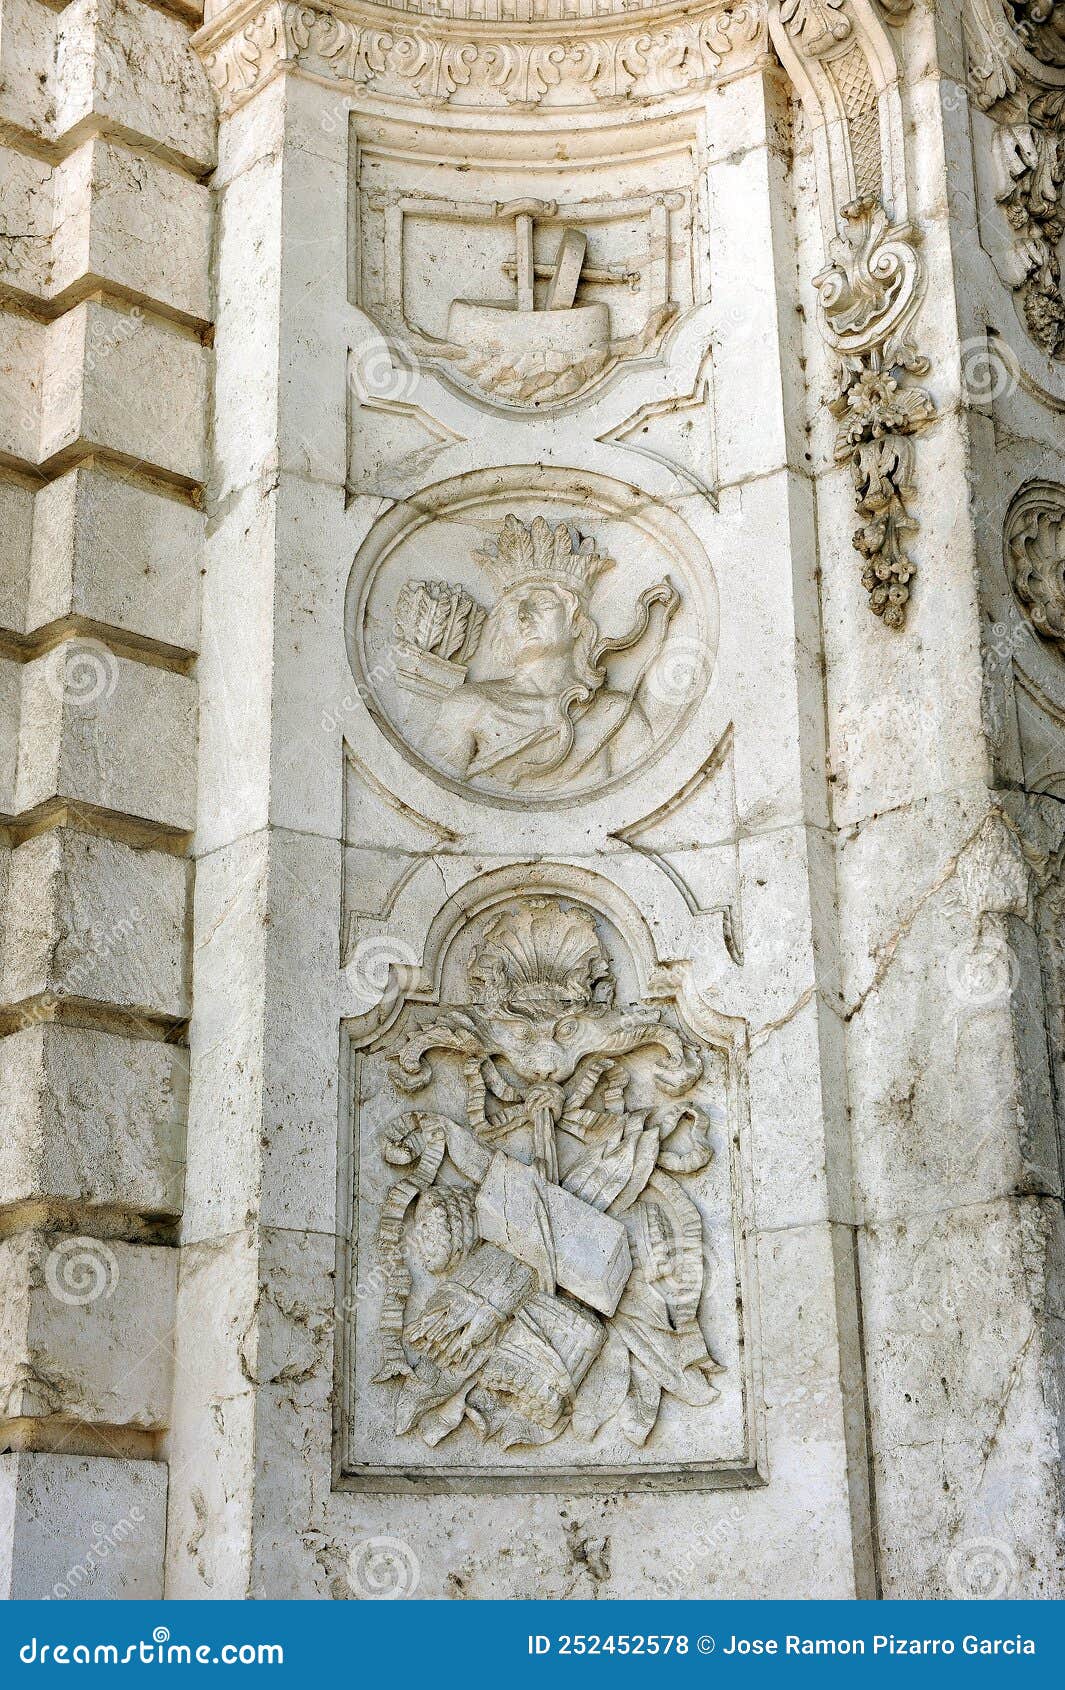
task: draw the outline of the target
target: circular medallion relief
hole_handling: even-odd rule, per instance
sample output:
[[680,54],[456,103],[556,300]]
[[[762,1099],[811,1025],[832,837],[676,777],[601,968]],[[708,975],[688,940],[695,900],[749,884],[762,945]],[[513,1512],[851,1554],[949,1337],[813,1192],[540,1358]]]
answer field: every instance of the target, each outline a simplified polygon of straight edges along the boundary
[[633,777],[672,741],[706,689],[717,646],[717,605],[710,566],[695,536],[673,513],[652,508],[621,484],[574,472],[525,469],[460,477],[390,511],[371,531],[356,557],[348,587],[346,624],[349,658],[362,695],[388,737],[432,776],[456,790],[510,805],[551,805],[591,796]]

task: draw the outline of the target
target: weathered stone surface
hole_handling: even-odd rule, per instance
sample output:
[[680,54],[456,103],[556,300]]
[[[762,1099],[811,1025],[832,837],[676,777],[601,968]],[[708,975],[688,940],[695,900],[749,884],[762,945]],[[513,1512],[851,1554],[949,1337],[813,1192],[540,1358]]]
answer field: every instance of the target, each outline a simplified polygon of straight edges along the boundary
[[161,1427],[168,1420],[172,1379],[172,1330],[170,1317],[178,1262],[174,1249],[53,1233],[25,1232],[0,1241],[0,1417],[6,1420],[59,1417],[77,1422],[148,1430]]
[[57,796],[191,832],[195,819],[195,683],[189,677],[117,655],[99,640],[76,636],[23,666],[19,726],[19,769],[15,807],[24,812]]
[[21,1453],[0,1455],[0,1518],[4,1525],[4,1549],[0,1564],[0,1592],[9,1599],[95,1600],[158,1599],[162,1594],[162,1550],[166,1513],[167,1469],[160,1463],[58,1454]]
[[59,476],[37,493],[32,510],[32,567],[28,586],[26,620],[32,631],[69,616],[80,617],[191,653],[197,648],[199,621],[199,564],[204,518],[192,505],[100,468],[85,466]]
[[[163,1429],[170,1466],[165,1595],[189,1598],[1060,1595],[1063,1186],[1065,670],[1061,45],[1054,18],[998,0],[814,5],[538,6],[515,20],[395,3],[213,8],[193,50],[173,6],[76,0],[61,11],[16,0],[0,39],[2,140],[11,157],[0,228],[3,455],[0,708],[13,750],[0,769],[9,891],[0,973],[0,1197],[10,1418],[124,1425],[131,1455]],[[0,1513],[15,1580],[47,1593],[36,1467],[11,1458]],[[121,1271],[92,1304],[48,1303],[48,1260],[78,1220]],[[101,1518],[93,1489],[59,1462],[54,1472]],[[174,1330],[173,1388],[151,1342]],[[130,1241],[169,1236],[183,1195],[179,1251]]]
[[30,839],[13,850],[8,889],[8,918],[0,967],[0,995],[7,1004],[42,996],[51,1000],[86,999],[131,1010],[180,1017],[188,1009],[183,937],[187,868],[178,858],[152,850],[137,850],[111,840],[60,828]]
[[184,1124],[187,1101],[187,1054],[173,1045],[64,1026],[45,1025],[14,1032],[0,1043],[0,1206],[56,1199],[140,1214],[173,1216],[180,1213],[184,1157]]
[[196,482],[204,478],[203,413],[207,374],[207,352],[191,336],[133,306],[123,312],[93,300],[73,308],[49,326],[44,346],[40,454],[42,461],[76,449],[85,453],[94,446],[116,452],[133,463],[157,467]]
[[25,623],[29,587],[34,497],[33,488],[13,480],[0,480],[0,540],[5,566],[0,575],[0,627],[22,633]]

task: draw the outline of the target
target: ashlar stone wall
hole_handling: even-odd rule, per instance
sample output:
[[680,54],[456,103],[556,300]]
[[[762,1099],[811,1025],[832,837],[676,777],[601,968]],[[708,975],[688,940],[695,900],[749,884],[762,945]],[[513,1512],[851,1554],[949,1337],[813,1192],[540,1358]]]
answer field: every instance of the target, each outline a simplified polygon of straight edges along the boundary
[[184,1179],[197,722],[195,659],[199,649],[211,331],[211,197],[216,121],[209,81],[189,45],[193,12],[102,0],[52,7],[35,0],[5,0],[0,28],[0,467],[3,941],[0,950],[0,1568],[0,1589],[12,1596],[161,1595],[167,1495],[164,1441],[171,1414],[179,1226]]

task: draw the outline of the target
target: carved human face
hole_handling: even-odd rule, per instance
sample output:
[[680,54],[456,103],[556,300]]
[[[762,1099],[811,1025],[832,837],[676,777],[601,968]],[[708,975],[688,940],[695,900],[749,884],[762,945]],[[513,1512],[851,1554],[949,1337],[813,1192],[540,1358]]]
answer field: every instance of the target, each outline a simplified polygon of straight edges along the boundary
[[549,587],[529,587],[517,596],[513,609],[513,618],[519,661],[562,653],[571,647],[573,642],[571,613],[562,596]]

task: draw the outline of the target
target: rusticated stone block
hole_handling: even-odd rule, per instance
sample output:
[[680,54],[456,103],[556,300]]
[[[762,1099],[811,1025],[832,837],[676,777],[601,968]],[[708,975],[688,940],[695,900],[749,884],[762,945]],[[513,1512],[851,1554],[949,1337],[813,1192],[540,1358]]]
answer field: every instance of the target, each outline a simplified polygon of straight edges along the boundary
[[40,996],[55,999],[86,999],[129,1010],[179,1017],[188,1013],[184,942],[188,865],[175,857],[153,850],[138,850],[105,838],[60,827],[29,839],[12,851],[8,893],[8,912],[0,972],[0,1001],[14,1003]]
[[189,49],[189,29],[176,19],[133,0],[76,0],[62,12],[56,36],[55,136],[63,136],[94,119],[151,140],[160,148],[206,172],[214,158],[215,110],[203,67]]
[[208,353],[187,333],[148,317],[136,306],[125,312],[89,300],[50,324],[45,343],[41,432],[38,450],[42,462],[74,448],[98,447],[196,481],[204,475],[203,439]]
[[177,1215],[181,1206],[187,1082],[187,1054],[173,1044],[50,1024],[25,1028],[0,1041],[0,1206],[50,1199],[130,1210],[137,1214]]
[[162,1553],[166,1519],[167,1471],[162,1463],[58,1454],[19,1453],[0,1456],[0,1599],[158,1599],[162,1594]]
[[209,315],[208,273],[210,238],[210,191],[149,156],[122,145],[97,138],[86,142],[57,168],[49,293],[58,296],[90,277],[112,287],[126,289],[204,321]]
[[34,493],[31,487],[12,480],[0,480],[0,628],[20,632],[24,630],[29,586],[34,506]]
[[17,746],[20,685],[20,663],[0,656],[0,814],[9,813],[15,808],[14,780],[15,764],[13,749]]
[[195,683],[189,677],[117,656],[98,640],[74,637],[24,666],[22,678],[17,809],[23,813],[57,796],[190,831],[195,821]]
[[173,1364],[171,1337],[178,1256],[170,1247],[129,1244],[86,1237],[28,1232],[0,1241],[0,1419],[62,1416],[86,1423],[151,1430],[167,1424]]
[[4,0],[3,28],[0,32],[0,122],[28,132],[39,138],[50,138],[55,132],[55,96],[52,81],[43,68],[53,65],[58,15],[39,0]]
[[[148,490],[102,467],[84,466],[57,478],[38,492],[32,504],[32,556],[26,617],[30,630],[71,615],[110,625],[121,631],[193,651],[198,639],[199,562],[204,522],[203,514],[176,498]],[[12,525],[22,512],[12,510]]]

